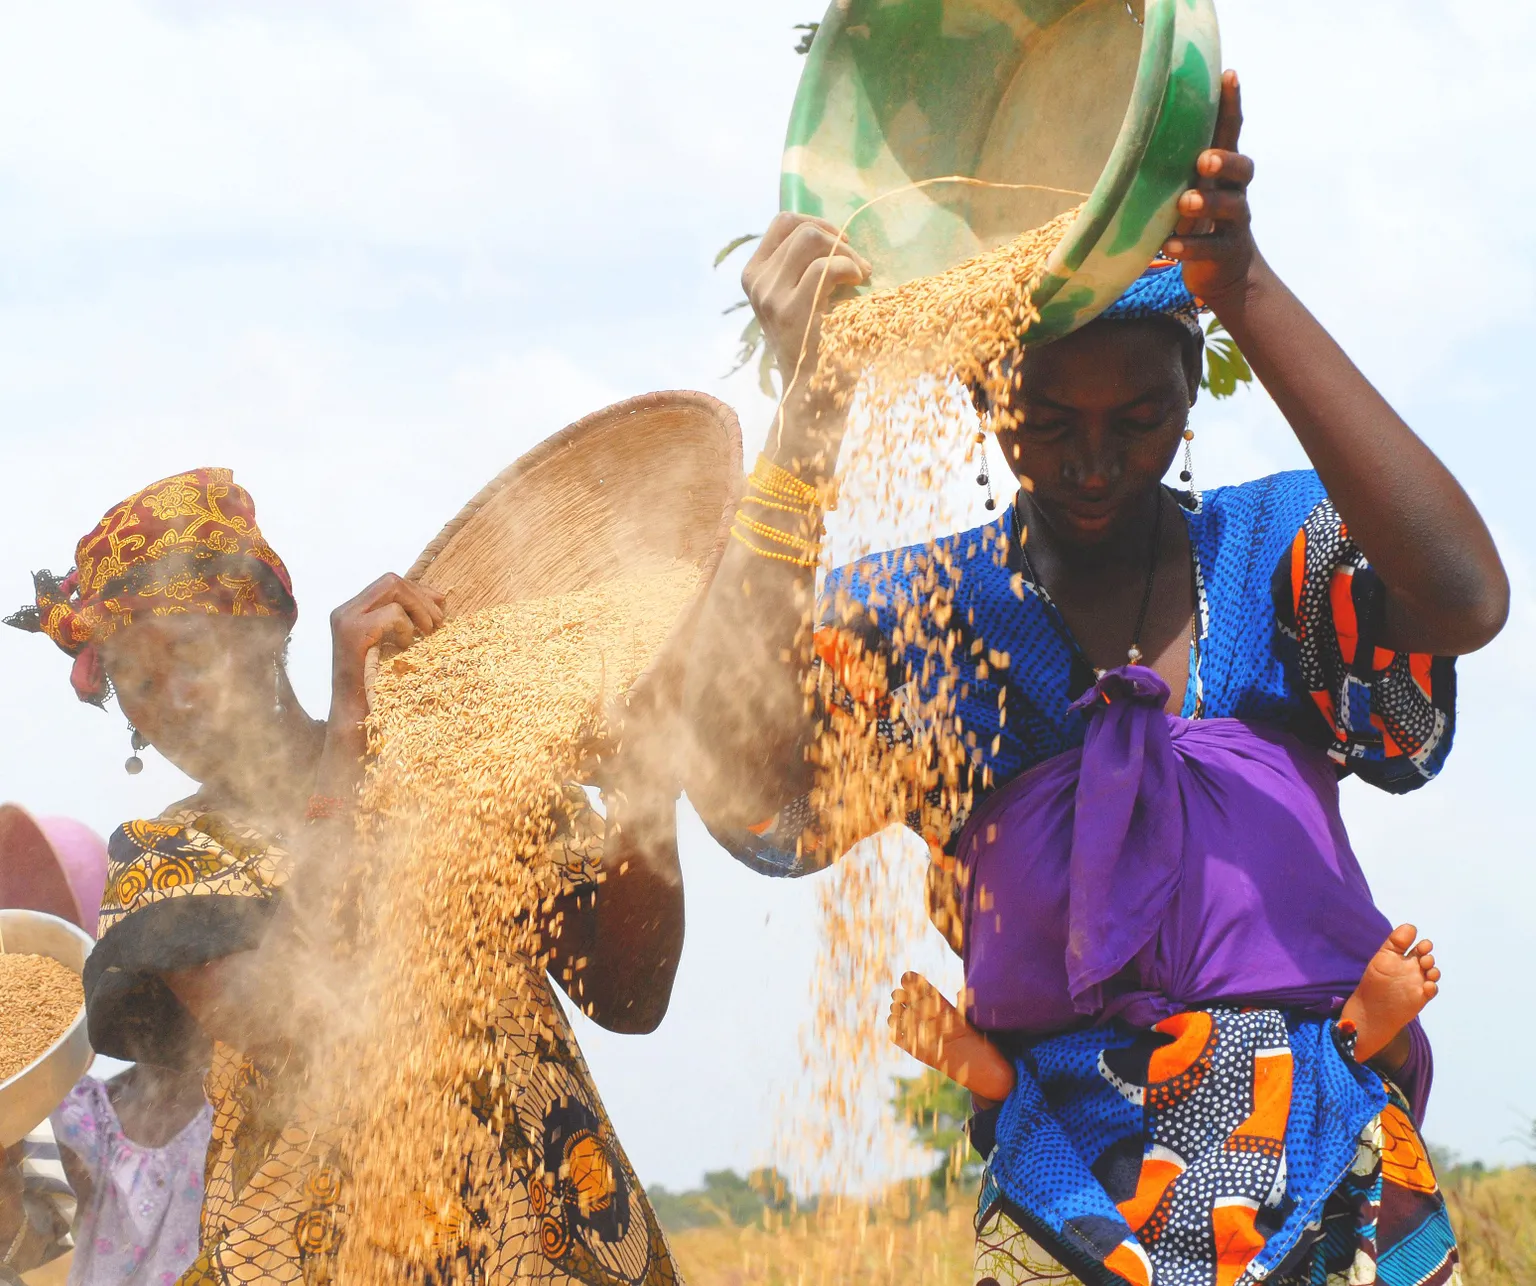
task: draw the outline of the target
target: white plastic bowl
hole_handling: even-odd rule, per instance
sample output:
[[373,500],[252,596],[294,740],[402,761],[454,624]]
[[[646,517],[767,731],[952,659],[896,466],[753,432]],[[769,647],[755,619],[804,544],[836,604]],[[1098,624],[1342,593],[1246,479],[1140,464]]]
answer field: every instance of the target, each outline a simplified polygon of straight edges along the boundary
[[[8,1148],[20,1141],[55,1109],[89,1068],[93,1058],[86,1031],[86,1013],[84,1005],[64,1033],[37,1059],[0,1085],[0,1146]],[[0,928],[6,953],[51,956],[80,975],[94,942],[82,929],[60,918],[32,910],[0,909]]]

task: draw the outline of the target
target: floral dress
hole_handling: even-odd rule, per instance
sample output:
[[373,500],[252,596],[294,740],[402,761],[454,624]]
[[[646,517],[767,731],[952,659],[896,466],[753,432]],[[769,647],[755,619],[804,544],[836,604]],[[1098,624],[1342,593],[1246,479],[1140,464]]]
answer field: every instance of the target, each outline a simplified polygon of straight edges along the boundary
[[176,1136],[160,1148],[143,1146],[125,1136],[104,1082],[88,1077],[80,1081],[50,1118],[58,1144],[74,1153],[92,1179],[91,1205],[79,1213],[69,1284],[77,1286],[172,1286],[196,1257],[205,1165],[213,1112],[206,1103]]

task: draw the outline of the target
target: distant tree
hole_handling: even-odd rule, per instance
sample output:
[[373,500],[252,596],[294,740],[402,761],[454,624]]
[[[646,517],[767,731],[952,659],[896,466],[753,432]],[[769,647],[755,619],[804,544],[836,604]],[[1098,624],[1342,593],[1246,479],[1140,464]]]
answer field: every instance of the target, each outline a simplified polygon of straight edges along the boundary
[[789,1190],[787,1180],[776,1170],[760,1169],[743,1176],[730,1169],[705,1173],[703,1188],[674,1193],[660,1185],[648,1185],[647,1194],[659,1221],[671,1233],[693,1228],[729,1225],[744,1226],[762,1222],[766,1212],[784,1213],[798,1208]]
[[939,1072],[930,1069],[913,1078],[895,1079],[891,1103],[897,1118],[909,1128],[916,1144],[940,1157],[928,1178],[934,1193],[943,1194],[953,1185],[969,1186],[979,1182],[983,1163],[971,1147],[966,1127],[972,1113],[971,1097],[966,1090]]
[[1444,1188],[1452,1187],[1463,1180],[1482,1177],[1490,1171],[1483,1161],[1474,1159],[1468,1160],[1454,1149],[1432,1144],[1427,1147],[1439,1183]]

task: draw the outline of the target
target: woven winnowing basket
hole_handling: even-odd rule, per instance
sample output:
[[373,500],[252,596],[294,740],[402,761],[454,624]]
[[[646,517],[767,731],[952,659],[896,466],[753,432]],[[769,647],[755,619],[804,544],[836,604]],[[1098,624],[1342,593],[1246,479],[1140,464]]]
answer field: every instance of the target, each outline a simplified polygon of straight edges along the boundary
[[406,576],[446,593],[451,616],[493,605],[576,591],[624,574],[679,560],[697,563],[707,579],[720,559],[742,483],[742,453],[739,423],[731,408],[699,391],[649,393],[595,412],[540,443],[483,488],[425,549]]
[[[630,574],[659,569],[678,560],[695,563],[702,573],[698,594],[678,622],[648,677],[651,682],[679,680],[698,608],[722,556],[743,482],[740,426],[734,411],[717,399],[694,390],[649,393],[594,412],[543,441],[486,485],[426,548],[406,576],[445,593],[450,617],[491,606],[576,591]],[[369,658],[369,689],[376,658]]]

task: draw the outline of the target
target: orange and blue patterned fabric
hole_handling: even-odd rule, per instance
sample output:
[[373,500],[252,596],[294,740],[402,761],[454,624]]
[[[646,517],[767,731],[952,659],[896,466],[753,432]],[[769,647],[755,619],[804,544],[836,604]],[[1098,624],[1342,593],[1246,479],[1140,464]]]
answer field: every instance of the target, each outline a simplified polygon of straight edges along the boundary
[[[1178,493],[1192,546],[1198,607],[1183,718],[1239,718],[1280,727],[1327,753],[1339,768],[1393,794],[1414,790],[1436,776],[1452,746],[1455,722],[1455,662],[1449,658],[1394,653],[1379,646],[1385,591],[1314,474],[1311,470],[1283,473],[1202,493]],[[825,585],[818,651],[825,662],[847,651],[877,658],[895,710],[905,689],[931,704],[941,681],[955,690],[954,712],[976,749],[971,808],[1016,776],[1082,743],[1086,721],[1070,708],[1096,681],[1049,596],[1025,572],[1012,508],[990,524],[922,546],[876,554],[833,572]],[[818,869],[837,856],[819,851],[817,823],[807,796],[751,832],[723,837],[738,860],[766,874],[796,876]],[[898,614],[888,607],[929,576],[954,594],[952,666],[935,668],[919,643],[893,643]],[[912,740],[899,718],[880,719],[876,732],[889,745]],[[952,850],[969,813],[955,815],[937,846]],[[841,687],[831,701],[853,702],[861,697]]]
[[1349,1041],[1331,1021],[1301,1018],[1274,1010],[1218,1007],[1174,1016],[1145,1031],[1118,1024],[1054,1037],[1017,1051],[1018,1088],[999,1112],[981,1200],[979,1262],[999,1281],[1009,1280],[1009,1233],[1020,1231],[1087,1286],[1223,1286],[1264,1281],[1284,1286],[1320,1286],[1371,1263],[1379,1286],[1439,1286],[1454,1279],[1458,1261],[1451,1227],[1425,1149],[1399,1095],[1354,1059]]
[[77,546],[74,569],[63,579],[44,571],[34,574],[35,604],[6,620],[16,627],[44,633],[76,660],[70,678],[80,700],[100,705],[110,689],[95,646],[137,619],[188,614],[274,618],[291,626],[298,614],[288,571],[257,526],[253,500],[225,468],[199,468],[154,482],[111,508]]
[[[1457,1269],[1453,1236],[1405,1101],[1389,1103],[1380,1078],[1339,1054],[1328,1017],[1274,1007],[1175,1014],[1148,1030],[1088,1018],[1027,1045],[1001,1037],[1020,1056],[1018,1087],[997,1118],[987,1185],[978,1219],[978,1262],[999,1284],[1077,1276],[1082,1283],[1319,1283],[1368,1260],[1391,1286],[1451,1281]],[[1453,743],[1455,671],[1452,659],[1397,654],[1380,647],[1385,591],[1311,470],[1178,498],[1189,535],[1197,606],[1182,719],[1235,721],[1286,731],[1336,766],[1392,793],[1413,790],[1437,775]],[[937,925],[962,949],[942,877],[968,820],[990,796],[1083,746],[1089,720],[1072,707],[1098,680],[1043,586],[1033,582],[1023,560],[1016,512],[927,546],[870,556],[828,578],[818,639],[825,716],[871,708],[877,750],[921,744],[902,712],[957,720],[972,756],[945,834],[930,830],[934,809],[908,818],[937,850],[929,885]],[[729,838],[738,858],[768,873],[798,876],[832,861],[807,795],[750,835]],[[935,583],[948,601],[944,665],[934,665],[922,641],[903,637],[902,603],[931,601]],[[1379,1143],[1370,1173],[1354,1173],[1370,1139]],[[1052,1278],[1037,1273],[1036,1250],[1062,1266]],[[1427,1065],[1417,1075],[1421,1112]]]

